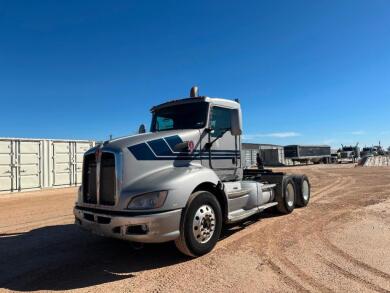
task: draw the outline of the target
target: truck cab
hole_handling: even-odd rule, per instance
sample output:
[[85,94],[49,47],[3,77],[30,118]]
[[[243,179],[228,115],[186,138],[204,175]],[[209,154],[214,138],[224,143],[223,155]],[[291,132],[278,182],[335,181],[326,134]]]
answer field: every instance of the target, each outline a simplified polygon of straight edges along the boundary
[[191,256],[197,256],[207,253],[215,246],[224,224],[237,222],[274,205],[281,213],[291,213],[295,206],[307,206],[310,196],[310,186],[308,178],[303,175],[291,175],[264,170],[243,170],[241,160],[242,113],[239,102],[224,99],[199,96],[196,88],[192,88],[190,97],[161,104],[151,109],[152,117],[150,132],[110,140],[87,151],[84,156],[83,180],[74,209],[75,221],[80,227],[99,235],[143,243],[174,241],[181,252]]
[[357,144],[356,146],[346,146],[342,145],[342,147],[340,150],[339,154],[340,158],[339,159],[339,163],[341,163],[345,161],[349,161],[355,163],[360,157],[360,149]]

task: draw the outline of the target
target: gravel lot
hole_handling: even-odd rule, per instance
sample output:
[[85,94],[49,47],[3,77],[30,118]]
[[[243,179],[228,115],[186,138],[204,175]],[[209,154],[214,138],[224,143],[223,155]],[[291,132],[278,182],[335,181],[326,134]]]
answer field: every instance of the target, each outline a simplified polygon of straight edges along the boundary
[[79,230],[73,223],[72,211],[76,189],[70,188],[0,196],[0,291],[72,290],[97,292],[161,292],[183,291],[254,292],[390,292],[390,167],[354,168],[350,165],[336,166],[311,166],[287,168],[288,172],[306,173],[312,182],[312,198],[308,208],[296,209],[291,215],[281,216],[270,213],[263,213],[240,225],[229,227],[224,230],[222,239],[212,253],[197,259],[190,259],[177,252],[173,244],[147,245],[138,251],[126,242],[101,238]]

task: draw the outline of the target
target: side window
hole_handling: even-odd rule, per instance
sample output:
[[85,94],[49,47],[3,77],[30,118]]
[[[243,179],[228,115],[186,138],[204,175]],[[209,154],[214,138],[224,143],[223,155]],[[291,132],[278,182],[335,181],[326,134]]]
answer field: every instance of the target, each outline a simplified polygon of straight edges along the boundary
[[210,122],[210,127],[214,130],[211,135],[213,136],[211,137],[218,137],[224,134],[226,131],[231,129],[231,118],[232,110],[230,109],[218,107],[213,107]]
[[169,118],[165,118],[165,117],[158,116],[156,119],[156,128],[159,132],[160,131],[166,130],[173,129],[174,123],[173,119]]

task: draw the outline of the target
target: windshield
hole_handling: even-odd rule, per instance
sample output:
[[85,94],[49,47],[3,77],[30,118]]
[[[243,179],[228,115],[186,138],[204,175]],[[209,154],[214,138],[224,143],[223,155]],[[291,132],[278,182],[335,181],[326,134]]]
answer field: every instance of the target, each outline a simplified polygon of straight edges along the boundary
[[188,103],[171,106],[162,108],[154,111],[153,115],[151,128],[151,132],[170,130],[183,129],[198,129],[202,128],[206,125],[208,114],[208,103],[204,102],[197,102],[193,103]]

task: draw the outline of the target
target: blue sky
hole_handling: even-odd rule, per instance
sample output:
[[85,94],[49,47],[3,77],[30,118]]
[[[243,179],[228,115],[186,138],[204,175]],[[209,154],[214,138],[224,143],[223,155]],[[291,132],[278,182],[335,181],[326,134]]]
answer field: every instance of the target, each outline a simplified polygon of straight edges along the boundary
[[390,0],[362,1],[339,1],[110,1],[0,1],[0,136],[93,139],[107,139],[110,133],[115,136],[127,135],[136,131],[140,123],[149,124],[151,107],[165,100],[188,96],[189,88],[195,84],[199,86],[201,94],[213,97],[239,98],[243,107],[245,140],[255,142],[285,144],[295,143],[340,145],[358,142],[369,145],[382,141],[387,147],[390,143]]

